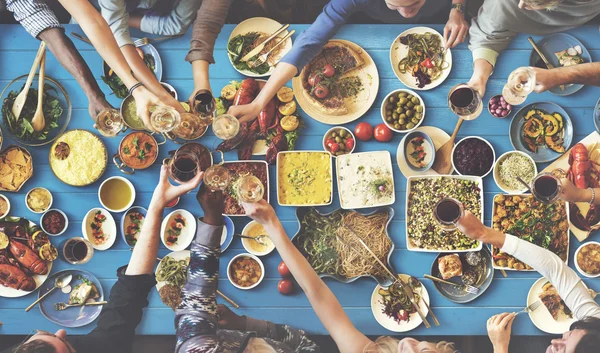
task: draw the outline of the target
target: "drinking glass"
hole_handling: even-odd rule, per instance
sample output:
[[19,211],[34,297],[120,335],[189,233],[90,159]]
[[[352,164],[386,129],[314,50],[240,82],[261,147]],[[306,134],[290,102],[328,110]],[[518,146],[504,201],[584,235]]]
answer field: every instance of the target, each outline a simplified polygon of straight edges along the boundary
[[181,122],[172,132],[177,136],[183,139],[189,140],[193,139],[199,131],[202,125],[199,117],[192,113],[186,113],[180,113],[181,118]]
[[210,167],[205,171],[203,179],[204,182],[211,191],[224,191],[230,185],[232,176],[228,169],[221,164],[217,164]]
[[551,204],[555,202],[559,199],[560,195],[561,186],[560,179],[551,173],[544,172],[539,174],[532,180],[531,189],[533,195],[535,199],[545,204]]
[[168,162],[170,177],[176,182],[181,184],[187,182],[191,180],[196,176],[199,171],[199,161],[197,155],[193,151],[185,150],[178,150],[174,155]]
[[246,175],[237,180],[237,186],[236,190],[239,201],[250,203],[257,202],[263,198],[264,192],[264,186],[258,177],[251,175]]
[[207,126],[211,122],[214,117],[216,110],[216,101],[211,92],[208,90],[203,89],[196,92],[192,104],[192,111],[199,116],[201,120],[207,121]]
[[470,87],[466,84],[462,83],[455,86],[451,89],[448,95],[448,103],[451,110],[460,117],[465,120],[474,120],[480,115],[483,109],[482,99],[478,92]]
[[434,207],[433,212],[434,219],[436,220],[441,228],[446,231],[451,231],[457,229],[457,225],[458,221],[464,214],[464,208],[463,204],[459,201],[453,198],[444,198],[438,201]]
[[512,72],[509,76],[506,84],[503,89],[502,94],[507,104],[516,105],[522,104],[526,100],[528,95],[534,90],[536,82],[536,76],[534,71],[528,67],[520,67]]
[[83,238],[74,237],[69,239],[64,243],[63,250],[63,256],[67,262],[73,265],[80,264],[84,264],[90,261],[94,254],[94,250],[90,242]]
[[239,121],[235,116],[228,114],[218,115],[213,121],[212,124],[212,128],[215,136],[223,140],[231,140],[235,138],[239,133],[240,129],[240,125]]
[[96,117],[96,127],[100,134],[107,137],[112,137],[116,136],[119,132],[124,131],[124,122],[122,117],[120,113],[115,109],[105,109],[100,112]]
[[157,106],[152,112],[150,117],[150,121],[153,128],[157,131],[163,133],[169,132],[178,127],[181,122],[181,116],[179,112],[174,108],[169,106]]

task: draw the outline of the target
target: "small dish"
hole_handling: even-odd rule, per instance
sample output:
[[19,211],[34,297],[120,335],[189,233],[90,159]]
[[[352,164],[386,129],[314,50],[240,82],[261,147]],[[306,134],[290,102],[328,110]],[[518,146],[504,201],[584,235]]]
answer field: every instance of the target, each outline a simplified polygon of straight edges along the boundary
[[[350,154],[355,151],[356,143],[356,139],[352,131],[344,127],[340,126],[336,126],[328,130],[325,134],[323,138],[323,149],[331,154],[334,159],[337,155]],[[327,146],[328,144],[328,139],[333,139],[333,143],[335,143],[338,147]],[[340,135],[340,131],[343,131],[343,136]],[[351,147],[349,151],[348,150],[349,144]],[[337,151],[332,151],[332,149],[336,149]],[[334,138],[333,134],[337,135]],[[344,144],[344,139],[347,141]]]
[[[493,117],[501,119],[507,118],[512,112],[512,106],[504,101],[502,94],[497,94],[490,99],[488,103],[488,111]],[[501,105],[504,104],[504,106]]]
[[0,199],[2,199],[6,204],[6,210],[4,213],[0,213],[0,218],[2,218],[6,217],[9,213],[11,209],[11,205],[10,201],[5,195],[1,194],[0,195]]
[[160,82],[160,83],[171,95],[172,96],[177,100],[178,100],[178,96],[177,92],[172,85],[169,84],[164,82]]
[[[109,249],[115,242],[117,234],[117,229],[115,221],[111,214],[106,209],[100,208],[92,208],[85,216],[82,223],[82,228],[83,238],[89,241],[93,248],[101,251]],[[106,238],[104,242],[100,243],[94,235],[94,231],[92,224],[95,228],[99,222],[101,225],[101,229]],[[104,221],[101,220],[103,215]],[[98,219],[95,217],[101,217]]]
[[[161,231],[161,240],[168,249],[172,251],[178,251],[186,249],[192,242],[196,233],[196,219],[189,211],[182,209],[177,209],[166,216],[162,222]],[[166,238],[168,231],[172,229],[182,229],[173,244],[168,244]],[[185,222],[183,226],[181,220]],[[175,233],[170,235],[176,235]]]
[[[435,160],[435,146],[433,140],[425,132],[419,131],[412,131],[406,135],[406,137],[403,141],[403,147],[405,162],[412,170],[422,172],[429,170],[433,164]],[[414,159],[411,155],[413,153],[418,152],[412,143],[413,140],[418,138],[422,139],[423,142],[421,146],[425,155],[421,158],[424,158],[423,163],[426,163],[421,167],[416,166],[411,160]]]
[[[399,89],[389,93],[385,98],[382,103],[381,108],[381,117],[384,123],[392,130],[399,133],[404,133],[409,132],[417,128],[421,125],[424,120],[426,111],[426,107],[424,102],[420,95],[413,91],[406,89]],[[402,99],[398,95],[404,93],[408,96],[402,98],[407,98],[411,96],[418,98],[419,104],[422,108],[422,112],[417,112],[413,114],[421,114],[419,120],[415,123],[411,120],[412,127],[405,129],[396,129],[391,123],[387,121],[386,117],[387,113],[386,113],[388,105],[392,104],[392,114],[394,114],[397,107],[397,103],[391,103],[389,101],[391,97],[395,96],[396,97],[391,99]],[[407,117],[407,119],[415,119],[416,115],[410,116],[412,117]],[[405,103],[415,104],[409,98],[409,102]],[[405,121],[408,126],[408,121]]]
[[[254,288],[258,286],[263,280],[265,275],[265,269],[263,264],[261,260],[257,256],[247,253],[243,253],[235,256],[231,259],[227,267],[227,276],[231,284],[235,287],[239,289],[245,290],[249,290]],[[261,274],[257,282],[249,286],[245,287],[238,284],[233,280],[231,275],[232,265],[237,259],[243,257],[248,258],[254,260],[259,266],[261,270]]]
[[469,175],[471,174],[463,174],[457,167],[455,163],[455,153],[458,146],[467,141],[471,139],[476,139],[480,140],[484,142],[488,145],[492,152],[492,163],[487,171],[482,175],[471,175],[473,176],[484,178],[486,176],[493,170],[496,158],[495,151],[492,145],[485,139],[478,136],[467,136],[456,143],[452,150],[451,158],[451,162],[454,170],[456,171],[458,175]]
[[582,249],[587,246],[592,245],[600,246],[600,242],[591,241],[589,242],[583,243],[576,251],[574,257],[575,266],[579,272],[580,273],[586,277],[591,278],[595,278],[600,277],[600,273],[593,275],[594,274],[589,274],[581,269],[580,264],[579,266],[578,256]]
[[[26,194],[25,198],[25,202],[26,206],[30,211],[34,213],[41,214],[45,212],[50,209],[53,203],[53,198],[52,194],[48,189],[41,187],[36,187],[32,189]],[[41,209],[33,208],[30,204],[29,198],[32,193],[33,192],[37,190],[41,190],[46,192],[49,196],[49,202],[47,206],[45,208]]]
[[[133,205],[136,195],[135,189],[132,183],[126,178],[119,176],[110,177],[103,181],[98,189],[98,196],[100,204],[106,209],[112,212],[116,212],[117,213],[122,212],[128,209]],[[103,189],[114,185],[114,180],[119,180],[126,184],[131,192],[131,196],[129,201],[121,207],[115,208],[110,207],[106,204],[106,200],[103,200]],[[113,194],[122,192],[124,189],[122,190],[112,190],[112,192],[106,189],[106,194]],[[111,206],[115,206],[111,201]],[[123,188],[120,185],[119,188]]]
[[230,245],[233,240],[233,239],[235,232],[235,226],[231,218],[227,216],[224,215],[223,217],[225,225],[223,228],[222,236],[220,241],[221,253],[223,253]]
[[[54,208],[56,209],[50,209],[44,213],[41,217],[40,221],[40,225],[43,231],[47,234],[52,236],[56,236],[60,235],[64,233],[68,227],[69,224],[67,215],[62,211],[58,209]],[[46,216],[47,217],[51,217],[55,214],[56,214],[60,217],[61,215],[63,218],[64,224],[61,230],[57,232],[53,232],[49,230],[47,224],[46,226],[44,225]]]
[[[147,210],[140,206],[132,206],[125,212],[120,221],[120,231],[123,239],[128,246],[134,246],[137,241],[137,236],[138,236],[144,221],[147,214]],[[135,212],[142,215],[144,217],[138,223],[135,218],[131,218],[130,214]]]
[[[257,256],[264,256],[269,254],[275,249],[275,245],[273,243],[270,238],[265,239],[265,246],[258,244],[254,245],[251,243],[256,243],[256,241],[245,238],[242,238],[241,241],[244,248],[250,253]],[[242,235],[247,236],[259,236],[264,234],[268,235],[261,224],[255,221],[251,221],[246,225],[242,231]],[[256,227],[256,228],[260,227],[259,234],[250,235],[251,231]],[[258,248],[263,248],[259,251]]]
[[503,154],[497,159],[493,169],[493,177],[496,184],[500,189],[506,193],[511,194],[522,194],[528,192],[528,189],[523,186],[521,189],[512,189],[503,183],[499,174],[499,170],[500,166],[505,159],[512,155],[520,155],[526,157],[530,161],[533,166],[534,170],[534,176],[538,174],[537,167],[533,159],[528,155],[520,151],[510,151]]

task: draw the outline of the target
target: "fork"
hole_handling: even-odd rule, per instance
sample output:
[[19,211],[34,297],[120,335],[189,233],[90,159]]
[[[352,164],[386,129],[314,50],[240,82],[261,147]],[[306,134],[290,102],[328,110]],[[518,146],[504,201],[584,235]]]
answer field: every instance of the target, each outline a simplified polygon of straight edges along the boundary
[[525,308],[521,311],[517,313],[517,315],[521,313],[533,312],[534,311],[542,305],[542,301],[540,300],[538,300],[536,301]]
[[286,41],[289,37],[295,33],[295,30],[292,30],[287,34],[270,49],[270,50],[263,54],[259,56],[254,60],[252,61],[248,61],[248,64],[249,68],[255,68],[265,63],[267,60],[269,56],[275,49]]
[[161,37],[153,38],[144,37],[136,40],[135,42],[134,40],[134,45],[137,47],[143,46],[148,44],[151,42],[153,42],[165,40],[179,37],[183,35],[184,34],[179,34],[175,35],[170,35]]
[[456,287],[462,290],[472,294],[476,295],[481,291],[477,287],[470,285],[463,284],[463,285],[447,281],[444,280],[436,277],[425,274],[424,277],[431,280],[449,285]]
[[63,302],[55,303],[53,308],[57,311],[61,311],[72,307],[93,306],[103,305],[107,304],[107,301],[100,301],[98,302],[91,302],[83,304],[68,304]]

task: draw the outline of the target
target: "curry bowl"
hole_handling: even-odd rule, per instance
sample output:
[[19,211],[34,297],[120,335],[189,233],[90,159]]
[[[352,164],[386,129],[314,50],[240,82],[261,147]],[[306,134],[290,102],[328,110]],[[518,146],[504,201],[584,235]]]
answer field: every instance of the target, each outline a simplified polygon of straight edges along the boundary
[[[243,253],[235,256],[231,259],[227,267],[227,276],[231,284],[238,289],[247,290],[253,289],[263,281],[265,274],[265,270],[264,265],[260,259],[256,256],[248,253]],[[234,280],[241,275],[243,277],[250,277],[248,286],[244,286],[244,285]],[[253,270],[259,269],[261,275],[244,273],[244,271],[248,271],[250,266],[255,267]],[[245,260],[249,264],[239,264],[239,269],[236,270],[238,262]]]
[[126,174],[134,174],[136,170],[141,170],[150,167],[156,160],[158,156],[158,146],[165,142],[158,143],[152,135],[143,131],[134,131],[125,136],[121,141],[119,145],[118,151],[113,157],[113,161],[114,163],[120,171]]

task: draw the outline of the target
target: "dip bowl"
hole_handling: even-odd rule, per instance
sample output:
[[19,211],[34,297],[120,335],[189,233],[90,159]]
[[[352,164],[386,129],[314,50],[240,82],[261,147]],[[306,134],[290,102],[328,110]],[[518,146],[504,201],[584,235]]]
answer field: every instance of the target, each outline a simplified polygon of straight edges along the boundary
[[[421,131],[413,131],[408,134],[404,140],[404,156],[406,163],[412,170],[417,171],[425,171],[429,170],[432,166],[435,160],[435,146],[430,136],[425,133]],[[422,167],[418,167],[414,165],[410,161],[411,156],[410,156],[408,147],[409,147],[413,139],[417,138],[420,137],[424,139],[425,144],[429,144],[429,148],[425,147],[425,152],[430,155],[428,162]]]

